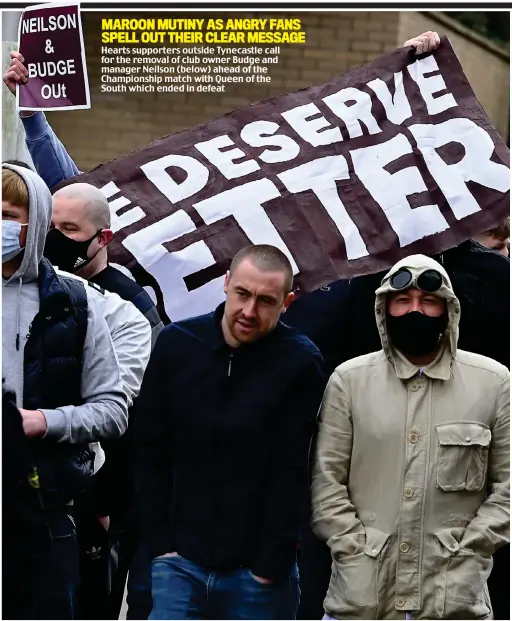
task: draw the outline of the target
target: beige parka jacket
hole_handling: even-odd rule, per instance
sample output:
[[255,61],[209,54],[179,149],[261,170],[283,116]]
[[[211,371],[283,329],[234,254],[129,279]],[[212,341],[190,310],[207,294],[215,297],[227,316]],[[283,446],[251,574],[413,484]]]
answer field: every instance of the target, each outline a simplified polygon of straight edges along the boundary
[[[417,254],[401,261],[388,273],[376,294],[375,312],[383,350],[342,363],[331,376],[323,399],[312,486],[313,530],[329,544],[333,558],[331,579],[324,605],[327,615],[339,619],[403,619],[410,610],[413,619],[486,619],[493,618],[486,583],[492,567],[492,553],[509,541],[509,371],[496,361],[457,349],[460,306],[445,270],[436,261]],[[449,324],[441,352],[432,364],[420,370],[390,346],[385,327],[386,296],[390,292],[389,277],[401,267],[408,267],[416,276],[427,269],[436,269],[443,275],[443,286],[437,294],[447,300]]]

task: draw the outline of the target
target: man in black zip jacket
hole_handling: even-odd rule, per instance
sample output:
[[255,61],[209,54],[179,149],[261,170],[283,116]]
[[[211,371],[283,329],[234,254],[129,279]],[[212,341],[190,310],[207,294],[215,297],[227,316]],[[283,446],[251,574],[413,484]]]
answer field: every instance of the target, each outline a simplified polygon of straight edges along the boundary
[[279,321],[279,316],[292,302],[292,268],[286,256],[276,248],[262,245],[245,248],[235,257],[225,280],[226,301],[215,312],[167,326],[159,336],[144,378],[137,408],[135,441],[137,450],[136,487],[152,562],[153,610],[149,619],[294,619],[299,598],[296,555],[308,502],[308,448],[326,380],[321,355],[311,341]]

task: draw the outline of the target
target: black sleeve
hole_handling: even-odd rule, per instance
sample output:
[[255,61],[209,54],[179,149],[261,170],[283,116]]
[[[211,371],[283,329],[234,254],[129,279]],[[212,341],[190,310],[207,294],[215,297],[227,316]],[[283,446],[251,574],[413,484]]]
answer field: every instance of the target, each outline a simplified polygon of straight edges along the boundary
[[136,462],[135,469],[135,495],[139,514],[142,520],[142,532],[152,558],[174,550],[170,513],[173,480],[172,475],[173,456],[172,447],[172,414],[168,388],[172,366],[169,360],[169,352],[173,352],[171,325],[159,335],[147,367],[135,409],[134,426],[134,438]]
[[133,442],[133,416],[135,405],[129,411],[129,418],[128,429],[121,437],[114,440],[108,440],[100,442],[105,454],[105,462],[98,472],[93,477],[92,490],[94,510],[97,515],[110,516],[114,514],[121,514],[127,511],[132,507],[134,499],[133,482],[133,459],[134,455]]
[[313,432],[327,378],[323,369],[323,361],[319,353],[312,355],[294,379],[286,402],[282,404],[285,414],[282,418],[274,436],[273,461],[269,474],[269,486],[259,522],[260,528],[256,545],[257,554],[251,570],[254,575],[270,579],[284,578],[288,573],[295,558],[308,505],[309,493],[308,458],[310,445]]

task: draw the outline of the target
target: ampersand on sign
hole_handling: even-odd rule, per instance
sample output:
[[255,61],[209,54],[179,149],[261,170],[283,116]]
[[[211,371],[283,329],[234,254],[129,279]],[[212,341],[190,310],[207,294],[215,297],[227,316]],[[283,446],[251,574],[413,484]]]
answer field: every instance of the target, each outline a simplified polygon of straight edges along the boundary
[[46,41],[45,52],[49,54],[54,52],[54,48],[52,47],[52,43],[50,39],[47,39]]

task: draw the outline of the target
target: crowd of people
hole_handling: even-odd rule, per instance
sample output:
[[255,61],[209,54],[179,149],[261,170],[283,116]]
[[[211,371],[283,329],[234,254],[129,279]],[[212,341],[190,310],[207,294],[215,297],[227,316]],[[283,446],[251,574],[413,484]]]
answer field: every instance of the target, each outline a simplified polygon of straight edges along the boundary
[[[281,251],[269,245],[249,245],[234,257],[225,278],[226,301],[213,312],[165,326],[149,294],[107,259],[112,233],[108,201],[96,187],[78,181],[51,193],[56,184],[81,174],[41,111],[21,114],[33,166],[14,160],[2,164],[3,388],[3,619],[118,619],[127,589],[128,619],[509,619],[509,408],[510,310],[509,221],[437,256],[410,255],[385,272],[338,281],[295,300],[292,265]],[[15,51],[3,80],[11,91],[28,79],[21,55]],[[420,54],[434,50],[441,42],[431,31],[406,42]]]

